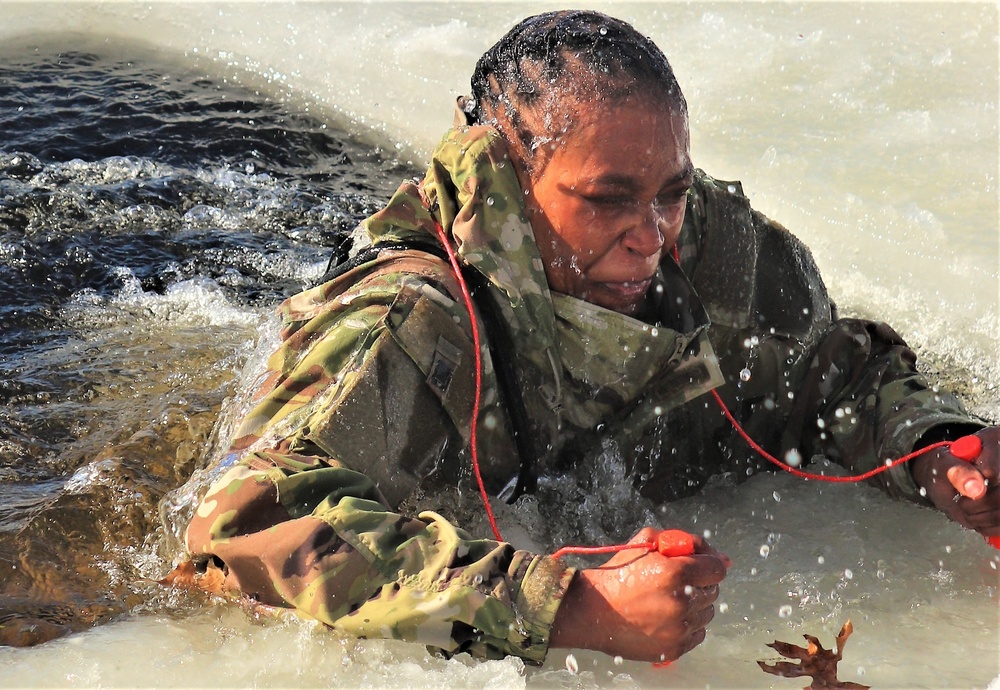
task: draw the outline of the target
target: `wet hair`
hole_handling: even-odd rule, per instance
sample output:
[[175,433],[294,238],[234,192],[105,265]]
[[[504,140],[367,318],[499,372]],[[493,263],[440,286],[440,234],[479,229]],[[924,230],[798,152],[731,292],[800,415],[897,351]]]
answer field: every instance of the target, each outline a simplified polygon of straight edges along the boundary
[[557,11],[532,16],[517,24],[478,60],[471,80],[473,96],[468,113],[473,122],[496,126],[515,148],[525,164],[531,166],[533,155],[540,145],[557,137],[569,125],[556,122],[552,118],[568,120],[573,109],[562,102],[569,98],[575,105],[620,101],[642,89],[643,95],[684,116],[687,112],[687,105],[667,58],[655,44],[626,22],[592,11]]

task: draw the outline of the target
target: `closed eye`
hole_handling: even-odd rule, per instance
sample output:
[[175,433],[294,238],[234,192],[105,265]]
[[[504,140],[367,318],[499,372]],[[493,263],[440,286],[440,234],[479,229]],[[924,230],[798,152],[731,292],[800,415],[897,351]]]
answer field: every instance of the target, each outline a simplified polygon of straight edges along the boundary
[[633,204],[635,202],[634,198],[630,196],[609,194],[607,195],[600,194],[596,195],[587,195],[582,197],[589,203],[600,206],[624,206]]
[[657,205],[666,206],[674,205],[686,201],[687,193],[686,189],[679,192],[673,192],[662,194],[657,196],[655,202]]

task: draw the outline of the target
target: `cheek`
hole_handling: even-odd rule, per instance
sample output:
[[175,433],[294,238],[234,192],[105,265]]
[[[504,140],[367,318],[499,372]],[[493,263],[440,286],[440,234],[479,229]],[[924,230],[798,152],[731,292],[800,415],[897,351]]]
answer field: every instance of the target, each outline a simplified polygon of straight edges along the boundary
[[680,233],[685,216],[686,204],[681,204],[665,209],[661,216],[659,226],[667,246],[672,246],[675,242]]
[[547,206],[544,210],[551,242],[555,249],[566,257],[573,256],[584,258],[594,253],[595,243],[601,235],[601,222],[594,212],[584,205],[569,199],[562,199]]

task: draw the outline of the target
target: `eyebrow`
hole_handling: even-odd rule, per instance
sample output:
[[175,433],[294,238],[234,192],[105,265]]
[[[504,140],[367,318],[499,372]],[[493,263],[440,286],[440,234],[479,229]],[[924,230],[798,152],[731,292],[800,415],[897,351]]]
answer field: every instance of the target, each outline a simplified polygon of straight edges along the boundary
[[[628,191],[635,191],[641,187],[641,183],[631,175],[627,175],[614,172],[611,172],[592,179],[591,183],[598,185],[612,187]],[[695,169],[692,162],[688,161],[687,165],[678,174],[671,178],[664,184],[662,188],[671,187],[687,181],[693,179]]]

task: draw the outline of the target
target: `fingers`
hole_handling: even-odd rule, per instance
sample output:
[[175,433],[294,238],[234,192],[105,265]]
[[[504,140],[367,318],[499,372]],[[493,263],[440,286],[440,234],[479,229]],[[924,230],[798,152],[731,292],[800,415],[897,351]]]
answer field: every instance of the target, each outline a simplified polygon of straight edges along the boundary
[[727,562],[714,555],[696,554],[696,555],[680,559],[673,559],[677,561],[686,561],[682,564],[683,570],[681,576],[686,583],[693,586],[704,588],[719,584],[725,578],[728,568]]
[[913,469],[913,475],[933,504],[955,522],[989,536],[1000,533],[1000,482],[997,478],[1000,461],[998,455],[997,428],[990,428],[978,433],[983,440],[982,451],[972,462],[958,458],[946,450],[940,450],[922,459]]
[[685,624],[696,631],[706,629],[708,625],[714,617],[715,613],[714,605],[709,605],[703,608],[691,611],[689,615],[684,620]]
[[982,473],[974,466],[966,462],[960,461],[946,469],[946,477],[958,494],[974,501],[985,496],[988,484]]
[[985,495],[984,499],[976,500],[958,496],[954,502],[954,510],[961,515],[961,522],[967,526],[988,535],[1000,534],[1000,490],[994,489]]
[[720,588],[718,583],[707,587],[695,587],[689,596],[689,603],[692,608],[710,608],[718,598],[720,593]]
[[696,535],[691,535],[694,537],[695,549],[695,554],[702,554],[714,556],[722,560],[726,568],[731,567],[732,563],[731,559],[724,553],[709,544],[706,540],[701,537]]
[[663,656],[663,661],[671,661],[691,651],[705,640],[707,632],[703,627],[684,639],[681,643],[679,653],[669,659],[665,653]]

